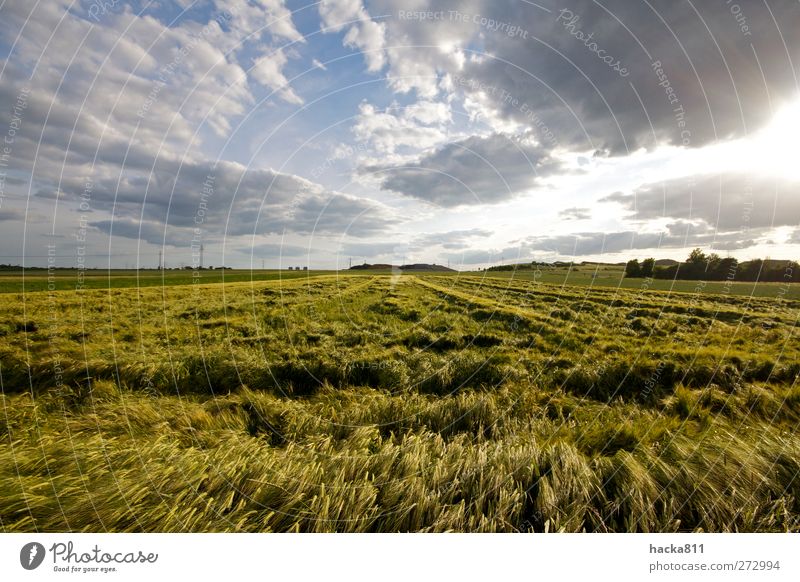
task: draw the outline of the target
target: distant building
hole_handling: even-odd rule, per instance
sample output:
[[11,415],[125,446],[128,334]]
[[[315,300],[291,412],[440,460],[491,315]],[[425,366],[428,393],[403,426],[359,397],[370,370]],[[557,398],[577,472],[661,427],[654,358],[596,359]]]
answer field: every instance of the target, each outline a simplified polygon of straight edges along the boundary
[[306,267],[305,265],[303,268],[304,271],[307,271],[308,269],[307,265]]
[[291,266],[289,266],[288,269],[290,271],[292,271],[294,268]]

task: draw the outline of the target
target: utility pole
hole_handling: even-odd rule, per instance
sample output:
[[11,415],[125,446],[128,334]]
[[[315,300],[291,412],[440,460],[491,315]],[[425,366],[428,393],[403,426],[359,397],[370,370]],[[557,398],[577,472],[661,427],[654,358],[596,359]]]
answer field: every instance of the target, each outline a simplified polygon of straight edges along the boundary
[[201,271],[203,268],[203,260],[204,250],[204,246],[201,242],[200,249],[200,258],[199,265]]
[[352,268],[352,257],[350,257],[349,260],[349,268]]
[[163,251],[161,250],[159,250],[158,269],[158,270],[162,270],[163,269],[162,264],[162,255]]

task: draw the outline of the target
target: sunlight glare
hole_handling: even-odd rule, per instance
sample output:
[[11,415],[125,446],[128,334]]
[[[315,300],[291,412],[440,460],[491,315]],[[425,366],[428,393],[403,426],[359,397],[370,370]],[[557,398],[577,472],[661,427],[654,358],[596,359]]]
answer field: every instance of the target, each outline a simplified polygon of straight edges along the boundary
[[800,98],[779,110],[767,126],[755,136],[753,147],[751,151],[758,166],[757,170],[775,175],[796,179],[800,179],[800,162],[797,155],[797,147],[800,136]]

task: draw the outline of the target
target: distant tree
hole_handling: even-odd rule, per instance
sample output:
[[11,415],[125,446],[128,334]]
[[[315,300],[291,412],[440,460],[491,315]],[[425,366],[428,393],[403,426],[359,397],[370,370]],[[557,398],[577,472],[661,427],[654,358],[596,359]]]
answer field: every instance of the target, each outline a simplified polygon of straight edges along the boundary
[[713,272],[714,277],[713,278],[717,280],[732,280],[736,278],[738,265],[738,260],[732,257],[727,257],[719,260],[719,261]]
[[764,281],[779,282],[788,282],[795,281],[795,269],[796,263],[789,261],[786,262],[780,261],[769,262],[765,261],[760,280]]
[[654,275],[655,263],[655,258],[648,258],[642,261],[640,269],[640,277],[651,277]]
[[[652,276],[657,279],[663,279],[694,280],[701,279],[713,281],[786,282],[800,282],[800,263],[793,261],[755,259],[739,263],[737,259],[732,257],[721,257],[714,253],[706,255],[699,249],[694,249],[685,262],[675,265],[654,268]],[[646,276],[650,268],[648,259],[637,265],[635,261],[629,261],[625,270],[626,276]],[[631,270],[639,275],[630,275]]]
[[664,267],[656,267],[654,270],[653,277],[656,279],[673,279],[677,278],[678,265],[671,265]]
[[792,282],[800,282],[800,263],[793,261],[791,261],[787,270],[787,273],[789,273]]
[[707,257],[705,269],[706,273],[710,275],[718,272],[719,266],[722,259],[717,253],[712,253]]
[[689,256],[686,262],[694,264],[704,263],[707,261],[707,257],[700,248],[696,248],[691,251]]
[[641,277],[641,267],[638,260],[632,259],[627,262],[625,269],[625,277],[635,278],[637,277]]
[[681,278],[686,279],[700,279],[705,277],[706,270],[708,262],[708,258],[702,250],[696,247],[690,254],[686,261],[680,270]]
[[739,264],[737,274],[740,280],[747,281],[756,281],[760,279],[763,266],[763,259],[756,259]]

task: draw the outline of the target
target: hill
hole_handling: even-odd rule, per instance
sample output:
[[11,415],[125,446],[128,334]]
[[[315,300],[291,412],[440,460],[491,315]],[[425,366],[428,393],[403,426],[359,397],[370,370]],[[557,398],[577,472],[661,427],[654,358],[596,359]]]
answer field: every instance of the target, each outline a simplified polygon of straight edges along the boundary
[[399,268],[402,270],[419,271],[428,271],[451,272],[455,272],[455,270],[445,266],[436,264],[426,264],[422,263],[420,264],[413,264],[403,265]]
[[394,267],[389,264],[369,264],[365,263],[361,265],[357,265],[350,267],[350,270],[384,270],[391,269]]

